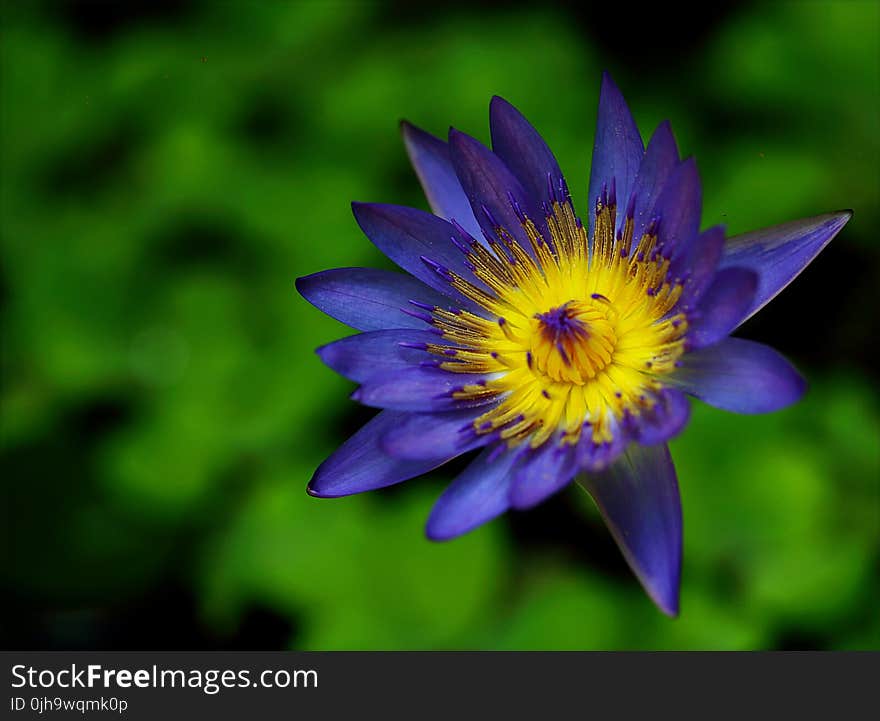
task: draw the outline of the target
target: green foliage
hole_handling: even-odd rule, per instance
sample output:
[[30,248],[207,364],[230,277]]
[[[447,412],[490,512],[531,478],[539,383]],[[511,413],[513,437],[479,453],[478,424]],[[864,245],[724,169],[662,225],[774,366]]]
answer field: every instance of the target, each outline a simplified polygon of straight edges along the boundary
[[[44,623],[83,608],[112,615],[172,583],[193,597],[197,623],[211,639],[232,638],[254,605],[291,621],[290,645],[307,648],[765,648],[777,646],[877,647],[880,467],[877,379],[859,357],[876,311],[876,286],[865,279],[877,260],[880,147],[878,4],[871,2],[790,2],[739,8],[705,34],[686,71],[646,76],[624,68],[617,78],[645,132],[665,116],[672,119],[683,153],[699,157],[706,199],[705,225],[724,222],[732,233],[841,207],[855,207],[855,219],[810,272],[822,291],[791,308],[810,337],[796,337],[782,315],[757,328],[804,368],[812,389],[804,402],[777,415],[745,418],[698,406],[686,434],[673,444],[683,492],[686,548],[681,619],[670,622],[652,607],[615,553],[595,565],[576,539],[555,546],[503,519],[452,543],[430,544],[421,529],[445,473],[388,492],[333,501],[310,499],[303,490],[315,466],[364,418],[345,397],[352,387],[320,364],[311,349],[348,332],[295,295],[294,278],[334,266],[388,265],[357,229],[347,207],[353,198],[425,206],[395,127],[403,116],[441,136],[450,123],[487,141],[487,100],[499,93],[520,107],[554,147],[583,211],[600,70],[615,61],[562,11],[462,9],[445,17],[396,19],[393,8],[368,2],[212,3],[165,20],[135,23],[102,37],[85,36],[49,5],[4,5],[0,90],[0,219],[2,320],[0,434],[12,551],[3,565],[3,585]],[[588,539],[606,537],[594,510],[574,491],[551,502],[580,516]]]

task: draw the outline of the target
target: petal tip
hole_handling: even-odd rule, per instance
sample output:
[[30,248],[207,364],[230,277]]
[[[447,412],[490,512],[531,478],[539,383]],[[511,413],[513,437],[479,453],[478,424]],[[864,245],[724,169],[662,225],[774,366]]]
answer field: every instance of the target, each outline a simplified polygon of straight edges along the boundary
[[779,407],[781,409],[794,404],[800,401],[809,389],[809,384],[805,377],[799,372],[793,369],[790,379],[788,393],[784,395],[786,402]]
[[375,208],[381,204],[365,201],[358,201],[354,200],[356,201],[351,201],[351,206],[354,212],[362,212],[363,210]]
[[421,137],[434,137],[406,119],[399,119],[399,128],[402,135],[407,146],[416,140]]
[[675,596],[667,599],[660,599],[652,596],[652,599],[662,613],[663,613],[670,618],[675,619],[679,617],[680,610],[678,593],[676,592]]
[[306,487],[306,493],[313,498],[335,498],[340,496],[325,488],[321,487],[327,485],[322,481],[326,480],[321,471],[323,467],[319,466],[312,478]]
[[448,140],[450,147],[460,147],[466,144],[470,138],[468,134],[463,132],[451,125],[448,130]]
[[602,71],[601,80],[601,84],[603,88],[607,86],[614,89],[617,89],[617,86],[610,72],[607,69]]
[[609,71],[605,70],[602,74],[600,93],[600,102],[603,97],[607,100],[609,100],[616,104],[622,105],[629,113],[629,110],[622,92]]
[[432,518],[429,517],[425,529],[425,537],[432,542],[443,542],[448,541],[455,537],[457,534],[449,531],[448,529],[444,530],[442,527],[438,528],[436,523],[432,523]]
[[628,107],[621,91],[610,73],[606,70],[602,74],[600,89],[600,106],[609,102],[611,106],[620,107],[624,107],[629,112]]
[[369,208],[370,204],[362,201],[351,201],[350,205],[351,207],[352,213],[357,221],[360,223],[360,219],[365,209]]
[[511,103],[501,96],[497,95],[493,95],[490,101],[490,122],[492,116],[500,112],[506,112],[511,110],[519,112],[512,103]]
[[679,556],[679,561],[674,570],[670,569],[671,573],[666,579],[655,578],[651,580],[643,577],[638,572],[637,574],[647,595],[659,610],[665,615],[671,618],[678,618],[680,611],[680,582],[681,562]]
[[839,224],[838,230],[847,224],[852,217],[853,217],[854,213],[853,209],[842,209],[831,213],[837,217],[836,219]]
[[316,273],[296,278],[294,283],[295,289],[303,299],[325,313],[319,304],[317,299],[321,292],[321,280],[328,271],[321,271]]

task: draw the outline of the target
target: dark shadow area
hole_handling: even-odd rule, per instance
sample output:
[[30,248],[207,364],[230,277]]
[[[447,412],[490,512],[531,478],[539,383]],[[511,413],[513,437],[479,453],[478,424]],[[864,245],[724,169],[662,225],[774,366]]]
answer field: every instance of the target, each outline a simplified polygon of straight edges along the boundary
[[262,605],[254,604],[245,608],[236,627],[224,633],[204,624],[198,612],[197,601],[191,590],[170,579],[162,579],[144,595],[126,602],[99,607],[68,607],[61,610],[42,609],[13,596],[7,600],[3,615],[17,619],[15,624],[5,628],[2,639],[3,649],[52,650],[76,650],[86,648],[97,651],[138,650],[219,650],[244,651],[288,648],[296,639],[296,621],[289,614],[281,615]]
[[57,18],[76,38],[85,43],[107,43],[124,33],[152,26],[156,27],[171,26],[187,21],[193,18],[200,4],[191,0],[128,0],[122,3],[111,0],[62,0],[45,3],[46,13],[50,18]]
[[106,192],[125,189],[133,182],[133,161],[138,148],[142,145],[144,138],[143,129],[135,122],[121,118],[106,130],[85,142],[77,141],[44,162],[42,171],[38,177],[38,185],[43,192],[55,198],[79,201],[92,200]]

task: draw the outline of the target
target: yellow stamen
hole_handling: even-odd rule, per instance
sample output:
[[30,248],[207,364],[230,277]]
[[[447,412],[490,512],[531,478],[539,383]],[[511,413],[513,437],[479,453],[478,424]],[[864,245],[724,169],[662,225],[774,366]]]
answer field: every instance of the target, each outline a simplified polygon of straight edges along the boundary
[[656,253],[657,235],[646,234],[634,244],[632,219],[627,218],[619,236],[615,238],[616,208],[612,205],[598,205],[591,254],[588,250],[587,234],[568,201],[554,202],[546,223],[550,238],[546,240],[529,217],[522,224],[530,243],[531,255],[501,228],[490,249],[476,244],[468,255],[476,276],[491,293],[455,275],[452,285],[487,311],[494,321],[466,312],[434,311],[434,324],[451,344],[437,343],[428,350],[445,358],[440,367],[453,372],[488,374],[485,385],[465,386],[455,397],[468,401],[497,396],[504,399],[474,422],[477,433],[496,432],[511,445],[527,441],[536,448],[558,434],[562,443],[577,443],[585,430],[596,443],[612,441],[615,423],[626,414],[637,416],[652,406],[651,395],[662,387],[658,379],[673,370],[684,349],[687,321],[684,314],[670,315],[682,293],[682,284],[669,276],[669,261]]

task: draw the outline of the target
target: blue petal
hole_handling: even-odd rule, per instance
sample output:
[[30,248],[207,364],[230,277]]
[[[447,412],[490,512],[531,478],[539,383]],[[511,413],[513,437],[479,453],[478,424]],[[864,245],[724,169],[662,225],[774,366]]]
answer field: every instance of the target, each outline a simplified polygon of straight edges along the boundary
[[426,535],[433,540],[447,540],[465,533],[500,515],[509,508],[508,494],[512,475],[512,469],[517,457],[516,452],[502,451],[499,457],[499,448],[493,447],[485,450],[455,479],[439,498],[431,512],[426,528]]
[[684,269],[681,259],[686,258],[691,245],[698,236],[702,210],[701,187],[697,166],[693,158],[688,158],[677,166],[671,173],[657,200],[654,213],[660,219],[660,228],[659,243],[664,255],[672,260],[672,274],[680,274]]
[[[427,212],[403,206],[357,202],[352,204],[353,212],[358,223],[365,234],[384,254],[409,273],[441,293],[456,299],[462,305],[479,313],[479,308],[451,287],[447,273],[451,271],[470,280],[473,277],[464,255],[452,241],[456,229],[448,222]],[[434,264],[426,262],[426,258]]]
[[403,330],[379,330],[347,337],[318,348],[316,352],[325,364],[344,377],[359,383],[366,381],[378,373],[393,373],[405,369],[431,363],[437,358],[422,348],[412,347],[437,342],[439,336],[429,331]]
[[382,411],[360,429],[319,466],[309,484],[307,490],[310,495],[327,498],[338,497],[364,492],[391,485],[423,474],[455,457],[456,453],[436,455],[432,458],[417,460],[402,460],[390,457],[382,451],[379,441],[383,434],[405,420],[407,414],[396,411]]
[[481,384],[485,383],[485,376],[476,374],[455,373],[440,369],[415,367],[393,372],[379,372],[365,381],[361,387],[352,394],[352,399],[368,406],[418,412],[428,412],[458,409],[462,407],[484,405],[494,402],[494,396],[474,401],[465,401],[454,398],[453,394],[461,390],[463,386]]
[[593,471],[599,471],[603,470],[613,463],[624,451],[629,441],[629,430],[623,423],[618,421],[612,416],[609,421],[609,430],[612,440],[596,444],[592,439],[592,432],[589,428],[585,429],[577,446],[577,463],[580,470]]
[[[679,155],[669,122],[664,120],[655,131],[649,142],[635,180],[633,192],[634,202],[634,231],[633,236],[636,242],[641,238],[654,216],[656,202],[671,173],[679,163]],[[621,198],[625,203],[628,198]]]
[[748,269],[731,267],[718,272],[710,286],[701,297],[696,313],[693,318],[689,317],[689,324],[687,339],[689,347],[695,349],[713,344],[730,334],[738,325],[754,297],[758,281],[757,273]]
[[852,211],[846,210],[791,222],[733,237],[728,239],[721,267],[735,266],[752,268],[758,275],[759,279],[757,291],[751,304],[743,316],[742,321],[750,317],[771,300],[797,276],[840,231],[852,216]]
[[434,213],[443,218],[456,221],[473,236],[479,238],[481,234],[479,226],[474,216],[469,202],[455,173],[447,143],[405,121],[400,126],[401,128],[407,153],[419,179],[430,206]]
[[666,388],[655,395],[655,402],[652,408],[642,413],[637,422],[637,428],[633,431],[634,439],[644,445],[652,445],[665,442],[677,435],[683,430],[690,417],[690,405],[686,396],[681,392],[673,388]]
[[523,509],[533,507],[564,487],[571,481],[577,470],[575,449],[570,445],[561,446],[551,441],[525,455],[515,469],[513,481],[509,493],[509,500],[512,508]]
[[647,447],[632,443],[624,455],[604,472],[587,474],[579,481],[595,501],[626,560],[651,598],[664,613],[676,617],[679,607],[679,591],[682,549],[682,522],[679,492],[675,471],[668,449],[665,445]]
[[514,206],[514,202],[518,203],[522,211],[538,222],[543,218],[521,184],[499,157],[475,139],[453,128],[449,131],[449,142],[452,159],[459,179],[479,224],[488,238],[497,238],[496,224],[502,227],[518,240],[525,249],[531,248]]
[[776,351],[766,345],[738,338],[728,338],[715,345],[685,354],[675,372],[664,380],[717,408],[744,414],[756,414],[772,412],[783,408],[799,400],[807,388],[805,381],[789,362]]
[[516,108],[501,97],[494,96],[490,104],[490,125],[493,150],[513,173],[533,199],[550,203],[555,199],[560,197],[564,183],[562,173],[552,152],[541,136]]
[[635,122],[622,95],[608,73],[603,73],[600,95],[594,147],[592,158],[588,200],[590,237],[592,238],[595,222],[595,205],[604,188],[610,189],[613,180],[616,187],[616,196],[624,202],[629,198],[644,154],[644,145]]
[[723,252],[725,236],[723,227],[715,226],[700,234],[689,250],[686,264],[686,283],[678,304],[680,308],[687,310],[695,307],[702,296],[713,280]]
[[383,270],[366,268],[338,268],[317,273],[296,279],[296,287],[303,297],[326,314],[358,330],[370,331],[394,328],[409,328],[422,329],[426,327],[424,321],[404,313],[403,309],[413,310],[410,300],[451,310],[457,307],[450,299],[441,295],[411,276]]
[[482,446],[493,440],[492,434],[477,435],[474,430],[473,423],[477,416],[486,411],[484,407],[480,407],[442,413],[412,413],[398,425],[388,430],[381,440],[382,447],[389,455],[403,459],[421,459],[427,457],[434,457],[438,454],[459,454]]

